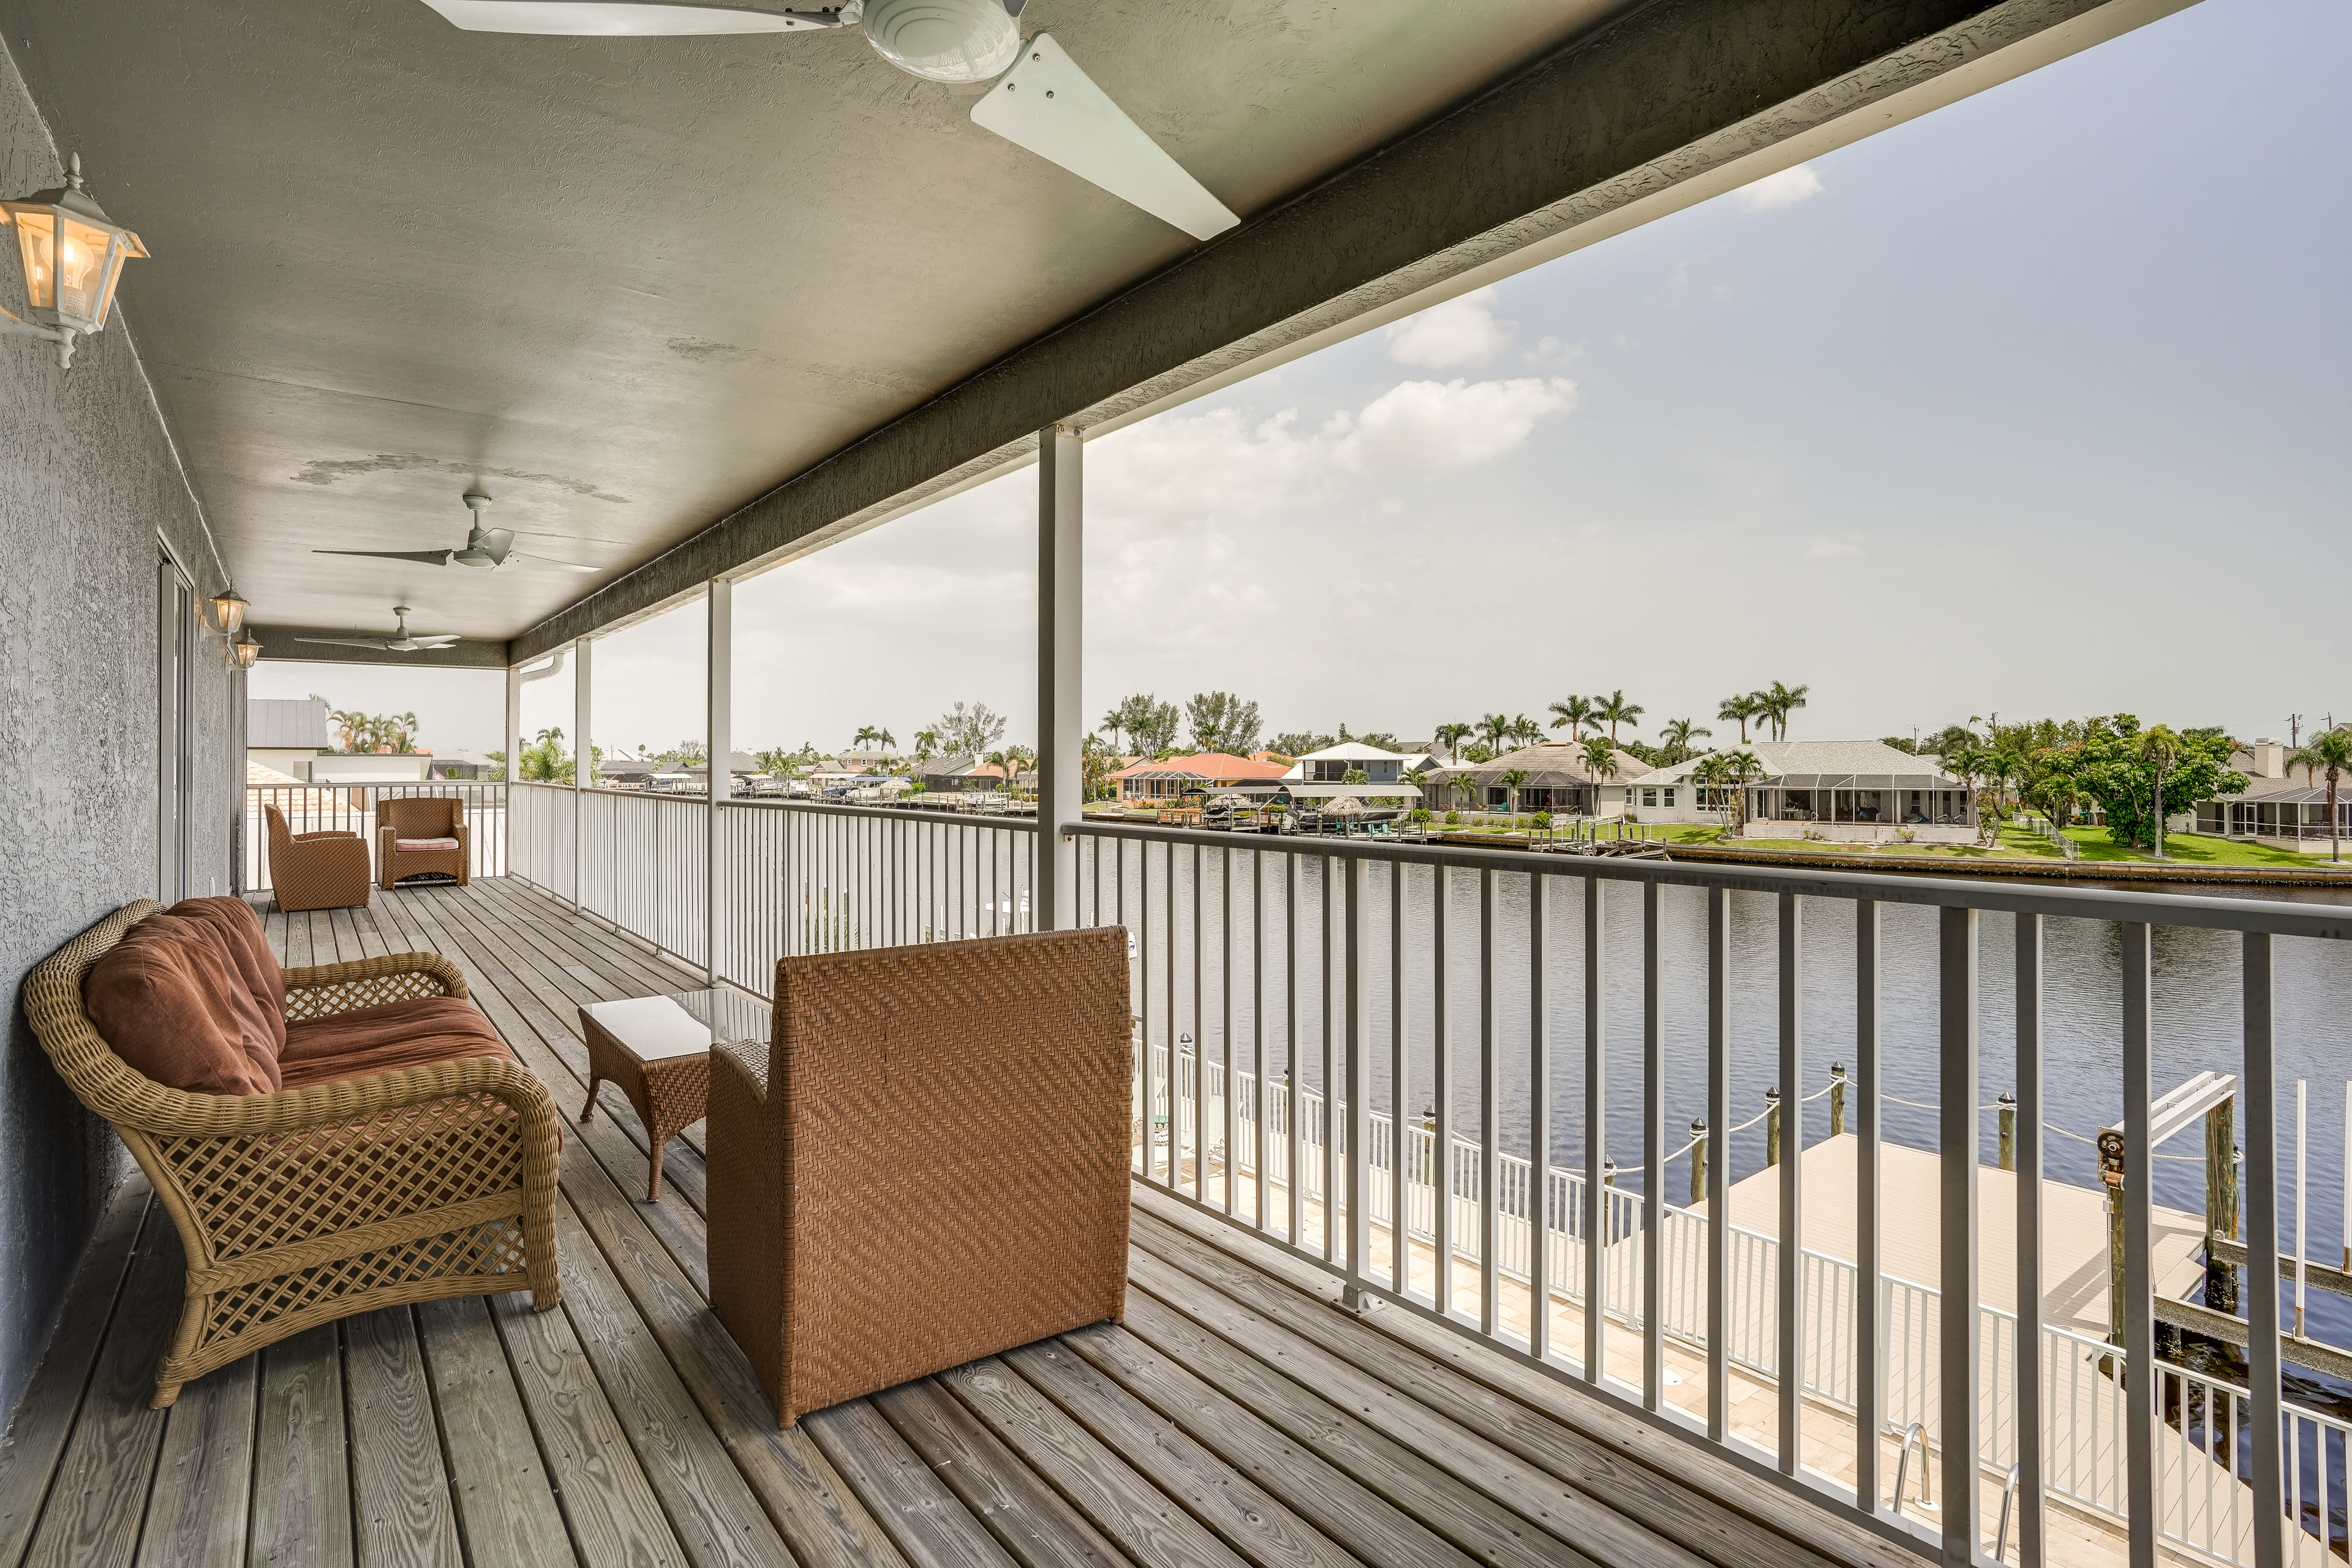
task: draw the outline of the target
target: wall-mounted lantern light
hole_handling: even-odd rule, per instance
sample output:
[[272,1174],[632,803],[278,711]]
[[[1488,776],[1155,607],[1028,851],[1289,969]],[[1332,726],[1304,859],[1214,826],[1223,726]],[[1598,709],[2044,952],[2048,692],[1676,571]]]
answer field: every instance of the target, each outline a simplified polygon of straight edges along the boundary
[[252,668],[257,661],[263,647],[247,628],[240,638],[228,646],[228,651],[236,668],[243,669]]
[[78,153],[71,158],[65,185],[0,204],[7,223],[17,231],[23,273],[23,316],[0,308],[0,331],[42,337],[58,344],[59,367],[70,368],[77,336],[102,330],[125,260],[149,255],[136,235],[110,219],[85,190]]
[[204,617],[207,626],[226,639],[234,639],[243,628],[246,616],[250,607],[249,602],[241,596],[231,584],[206,601]]

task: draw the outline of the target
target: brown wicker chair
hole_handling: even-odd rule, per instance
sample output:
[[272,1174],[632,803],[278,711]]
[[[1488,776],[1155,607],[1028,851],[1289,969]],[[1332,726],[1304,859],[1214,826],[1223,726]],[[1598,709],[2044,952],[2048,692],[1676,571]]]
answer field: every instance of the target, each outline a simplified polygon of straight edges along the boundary
[[1129,1222],[1130,1055],[1126,936],[1115,929],[979,940],[785,960],[779,964],[772,1043],[713,1050],[709,1110],[709,1266],[711,1305],[756,1369],[786,1426],[807,1412],[1123,1313]]
[[370,899],[371,872],[367,844],[355,833],[338,830],[295,835],[276,805],[265,805],[269,840],[268,867],[272,891],[280,909],[289,911],[366,905]]
[[[36,967],[24,986],[24,1007],[46,1051],[81,1101],[115,1126],[176,1226],[186,1257],[184,1314],[158,1371],[154,1406],[173,1405],[184,1382],[322,1322],[386,1306],[529,1288],[541,1310],[559,1300],[553,1210],[560,1146],[557,1111],[534,1075],[509,1060],[479,1057],[263,1095],[191,1094],[160,1085],[122,1062],[93,1027],[82,1005],[82,985],[92,966],[136,921],[163,906],[143,900],[110,916]],[[412,997],[468,994],[460,971],[437,954],[406,953],[353,963],[285,971],[287,1018],[298,1022]]]
[[[469,837],[461,801],[451,796],[380,798],[375,808],[379,885],[390,890],[402,877],[437,871],[454,876],[460,884],[469,882]],[[400,841],[455,838],[455,848],[404,850],[396,847]]]

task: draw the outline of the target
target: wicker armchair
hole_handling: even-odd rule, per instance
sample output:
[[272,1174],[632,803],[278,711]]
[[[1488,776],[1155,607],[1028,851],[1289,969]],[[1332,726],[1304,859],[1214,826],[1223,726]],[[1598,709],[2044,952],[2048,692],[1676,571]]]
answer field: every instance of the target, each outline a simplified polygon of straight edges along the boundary
[[[449,874],[462,884],[469,881],[469,837],[464,816],[463,803],[452,796],[380,798],[375,808],[379,885],[390,890],[401,878],[436,871]],[[400,841],[455,839],[455,847],[416,850],[398,848]]]
[[1109,928],[784,959],[779,965],[772,1045],[712,1049],[708,1124],[709,1300],[748,1356],[786,1426],[804,1413],[1124,1313],[1128,1232],[1131,1047],[1126,935]]
[[271,888],[279,908],[288,911],[360,906],[369,902],[371,874],[367,844],[354,833],[338,830],[296,835],[276,805],[266,805],[269,847],[268,862]]
[[[560,1145],[556,1109],[537,1078],[510,1061],[478,1057],[250,1097],[187,1093],[161,1085],[122,1062],[93,1027],[82,1005],[83,983],[99,958],[160,904],[142,900],[109,916],[34,968],[23,990],[26,1013],[57,1068],[84,1104],[111,1123],[145,1173],[178,1230],[186,1256],[184,1314],[159,1369],[153,1405],[170,1406],[184,1382],[319,1323],[390,1305],[529,1289],[541,1310],[559,1300],[553,1210]],[[467,996],[462,973],[438,954],[406,953],[355,963],[285,971],[287,1018],[298,1022],[412,997]]]

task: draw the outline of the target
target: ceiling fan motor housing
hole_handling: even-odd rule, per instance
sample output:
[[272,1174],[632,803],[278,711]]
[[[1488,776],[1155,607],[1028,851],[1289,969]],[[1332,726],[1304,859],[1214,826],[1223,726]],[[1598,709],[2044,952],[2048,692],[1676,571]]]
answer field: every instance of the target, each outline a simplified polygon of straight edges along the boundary
[[859,21],[871,45],[896,67],[921,78],[948,84],[966,84],[992,80],[1005,71],[1019,55],[1021,41],[1013,8],[1003,0],[866,0]]

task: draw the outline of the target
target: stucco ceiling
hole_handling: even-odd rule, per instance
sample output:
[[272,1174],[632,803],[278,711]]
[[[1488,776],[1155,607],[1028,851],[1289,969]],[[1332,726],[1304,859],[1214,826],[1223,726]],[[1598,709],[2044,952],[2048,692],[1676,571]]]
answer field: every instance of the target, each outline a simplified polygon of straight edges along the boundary
[[[79,0],[71,6],[0,0],[8,43],[64,144],[80,149],[95,193],[154,253],[127,272],[122,308],[237,584],[270,623],[378,626],[400,601],[420,629],[503,639],[1186,253],[1186,237],[968,123],[974,93],[918,81],[884,63],[855,31],[705,39],[583,40],[461,33],[415,0]],[[1611,5],[1584,0],[1033,0],[1024,29],[1047,30],[1244,222],[1591,26]],[[600,576],[477,571],[312,555],[314,547],[418,551],[464,542],[463,491],[479,486],[523,549],[596,564]]]

